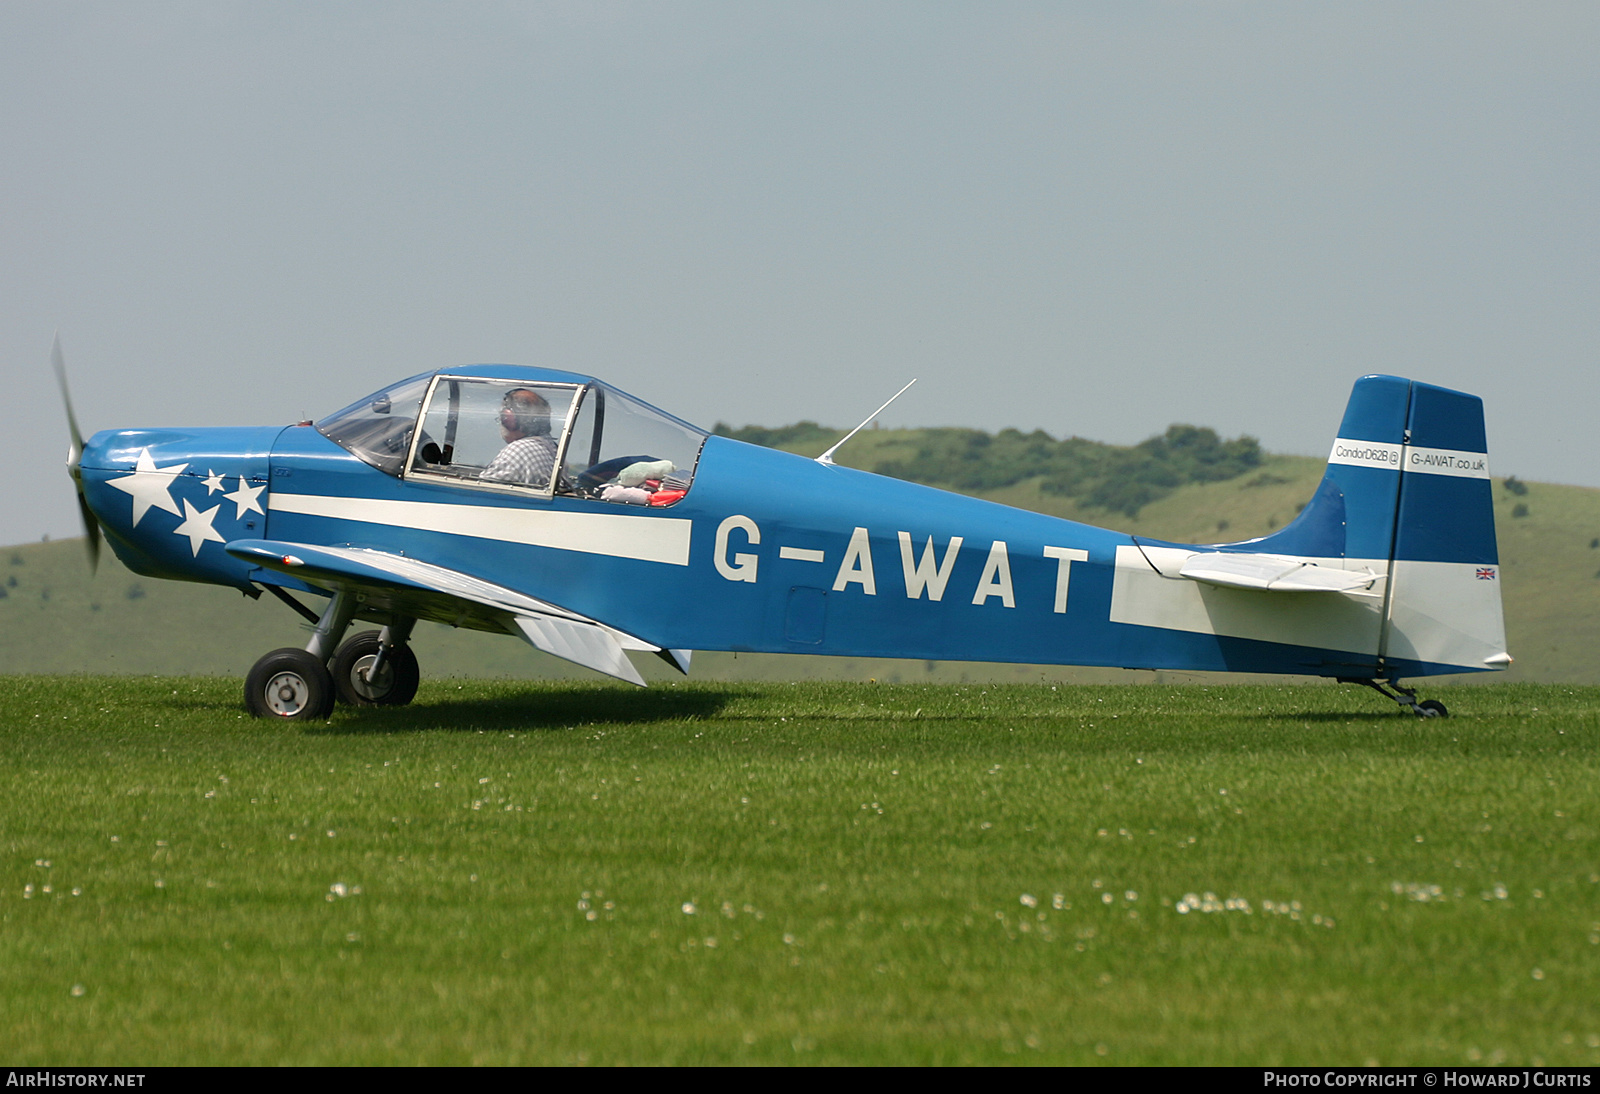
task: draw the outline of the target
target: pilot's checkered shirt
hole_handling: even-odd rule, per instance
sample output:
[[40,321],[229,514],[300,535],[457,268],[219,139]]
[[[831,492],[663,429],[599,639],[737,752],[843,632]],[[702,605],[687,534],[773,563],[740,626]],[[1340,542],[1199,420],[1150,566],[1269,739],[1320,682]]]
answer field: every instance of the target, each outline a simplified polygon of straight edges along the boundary
[[556,447],[552,439],[546,436],[535,436],[520,439],[507,444],[479,477],[486,480],[528,484],[541,487],[548,485],[556,461]]

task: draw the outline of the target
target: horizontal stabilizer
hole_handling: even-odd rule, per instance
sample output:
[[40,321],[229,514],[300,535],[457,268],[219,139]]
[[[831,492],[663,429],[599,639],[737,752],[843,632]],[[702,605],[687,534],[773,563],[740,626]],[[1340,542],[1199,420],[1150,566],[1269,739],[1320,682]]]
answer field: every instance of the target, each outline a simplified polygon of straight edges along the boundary
[[1349,571],[1321,566],[1304,560],[1268,555],[1217,552],[1190,555],[1181,565],[1178,576],[1209,584],[1235,588],[1279,592],[1332,592],[1355,593],[1370,590],[1380,576],[1368,570]]

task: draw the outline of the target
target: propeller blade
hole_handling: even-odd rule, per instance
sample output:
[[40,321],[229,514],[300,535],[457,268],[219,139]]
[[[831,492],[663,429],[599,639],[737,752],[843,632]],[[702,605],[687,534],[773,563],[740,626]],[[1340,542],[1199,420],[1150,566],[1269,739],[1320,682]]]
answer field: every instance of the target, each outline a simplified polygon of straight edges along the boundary
[[77,498],[81,521],[85,531],[86,543],[91,574],[97,572],[100,549],[100,533],[99,522],[88,505],[80,483],[77,493]]
[[91,572],[97,571],[100,547],[100,530],[99,523],[88,503],[82,486],[80,464],[84,447],[82,435],[74,414],[69,393],[64,359],[58,331],[52,347],[52,364],[60,389],[70,433],[70,443],[67,466],[74,483],[81,522],[84,530]]
[[54,339],[52,350],[52,364],[61,393],[69,428],[71,445],[69,452],[68,465],[69,471],[76,479],[83,448],[83,439],[74,414],[69,393],[64,359],[58,331]]

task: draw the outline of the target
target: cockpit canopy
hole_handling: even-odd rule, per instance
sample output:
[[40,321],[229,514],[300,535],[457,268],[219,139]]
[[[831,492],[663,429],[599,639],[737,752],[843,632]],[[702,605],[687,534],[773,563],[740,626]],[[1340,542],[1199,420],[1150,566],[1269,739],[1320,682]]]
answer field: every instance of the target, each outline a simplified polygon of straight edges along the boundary
[[317,430],[364,461],[395,477],[525,494],[580,497],[620,504],[669,506],[688,491],[706,433],[607,385],[579,378],[546,379],[530,368],[523,377],[476,368],[458,373],[432,373],[404,380],[314,423]]

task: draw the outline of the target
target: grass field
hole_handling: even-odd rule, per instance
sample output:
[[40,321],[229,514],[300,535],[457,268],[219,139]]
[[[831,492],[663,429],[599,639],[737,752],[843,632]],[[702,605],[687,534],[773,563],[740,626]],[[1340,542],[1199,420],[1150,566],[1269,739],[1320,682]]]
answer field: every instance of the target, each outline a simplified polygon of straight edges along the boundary
[[400,711],[341,711],[329,724],[276,725],[244,717],[235,680],[199,678],[0,676],[0,747],[12,787],[0,809],[0,1057],[10,1064],[1015,1063],[1600,1064],[1600,689],[1509,684],[1429,690],[1456,714],[1444,722],[1404,717],[1369,693],[1331,686],[1144,687],[683,684],[644,691],[573,683],[425,682],[416,706]]

